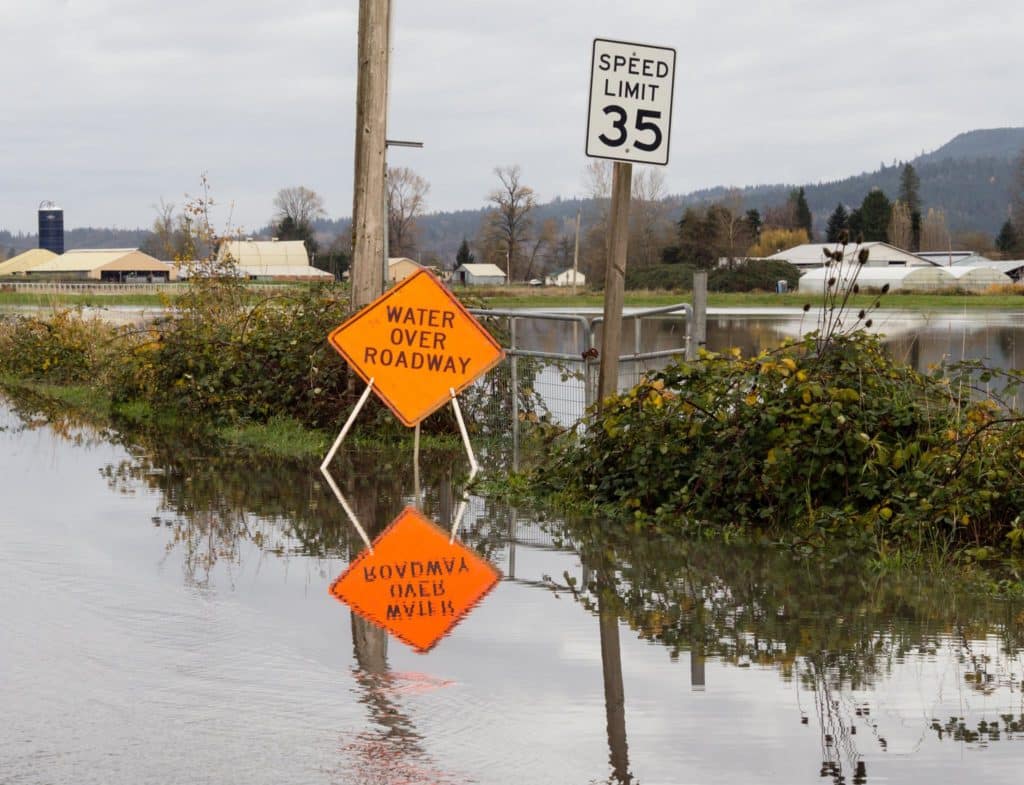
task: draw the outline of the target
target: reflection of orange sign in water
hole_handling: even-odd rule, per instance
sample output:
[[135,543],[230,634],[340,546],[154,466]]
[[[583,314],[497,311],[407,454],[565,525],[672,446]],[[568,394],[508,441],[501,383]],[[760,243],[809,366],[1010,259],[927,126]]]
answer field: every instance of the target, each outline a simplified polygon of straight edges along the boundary
[[459,542],[449,543],[449,534],[426,519],[414,507],[407,507],[373,543],[373,552],[363,551],[329,589],[331,593],[370,621],[381,626],[421,652],[430,650],[502,577],[496,568]]
[[444,405],[450,398],[450,390],[460,391],[500,361],[504,355],[499,345],[431,272],[420,270],[354,315],[330,334],[329,341],[366,382],[373,378],[375,391],[406,426],[413,426]]

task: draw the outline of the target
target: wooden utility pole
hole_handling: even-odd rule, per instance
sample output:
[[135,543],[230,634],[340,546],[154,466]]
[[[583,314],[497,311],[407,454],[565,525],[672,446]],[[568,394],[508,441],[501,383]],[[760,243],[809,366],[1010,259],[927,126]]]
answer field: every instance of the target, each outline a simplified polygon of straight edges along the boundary
[[572,294],[576,296],[577,290],[578,264],[579,256],[579,243],[581,216],[581,207],[578,207],[575,225],[575,237],[573,263],[573,271]]
[[382,263],[387,226],[385,184],[390,14],[390,0],[360,0],[359,9],[354,186],[353,221],[353,261],[351,271],[352,299],[354,308],[361,308],[383,294],[384,280]]
[[618,360],[621,342],[624,281],[627,253],[632,172],[632,163],[616,161],[613,167],[612,191],[609,218],[609,233],[607,241],[607,260],[605,280],[604,312],[600,358],[598,392],[598,408],[606,397],[616,393],[618,389]]

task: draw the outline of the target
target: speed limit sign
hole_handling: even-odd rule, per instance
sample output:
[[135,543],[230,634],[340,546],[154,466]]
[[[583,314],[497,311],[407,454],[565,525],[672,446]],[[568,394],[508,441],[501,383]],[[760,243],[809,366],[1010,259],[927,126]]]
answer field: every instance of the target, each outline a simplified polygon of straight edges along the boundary
[[676,49],[604,39],[595,39],[593,45],[586,151],[587,156],[621,161],[664,165],[668,163]]

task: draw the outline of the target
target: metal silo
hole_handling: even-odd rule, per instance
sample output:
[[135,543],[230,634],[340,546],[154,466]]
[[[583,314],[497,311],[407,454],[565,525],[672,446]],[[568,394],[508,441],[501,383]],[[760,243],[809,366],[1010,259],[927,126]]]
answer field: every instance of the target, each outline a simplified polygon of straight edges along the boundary
[[46,249],[57,254],[64,254],[64,236],[63,209],[50,201],[44,201],[39,204],[38,215],[38,242],[39,248]]

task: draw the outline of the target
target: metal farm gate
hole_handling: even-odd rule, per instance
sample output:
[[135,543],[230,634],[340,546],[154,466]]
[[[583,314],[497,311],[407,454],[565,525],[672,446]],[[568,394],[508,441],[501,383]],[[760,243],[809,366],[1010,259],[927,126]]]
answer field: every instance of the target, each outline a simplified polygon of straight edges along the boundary
[[[513,469],[519,468],[520,422],[540,416],[567,427],[576,423],[596,399],[599,363],[598,350],[601,339],[602,315],[521,310],[470,309],[471,313],[499,340],[507,355],[506,360],[479,382],[476,393],[487,397],[482,406],[487,422],[505,424],[505,433],[490,435],[511,437]],[[693,359],[697,343],[692,341],[693,309],[686,303],[623,313],[623,343],[619,359],[619,390],[627,389],[638,383],[646,372],[662,367],[671,357]]]

